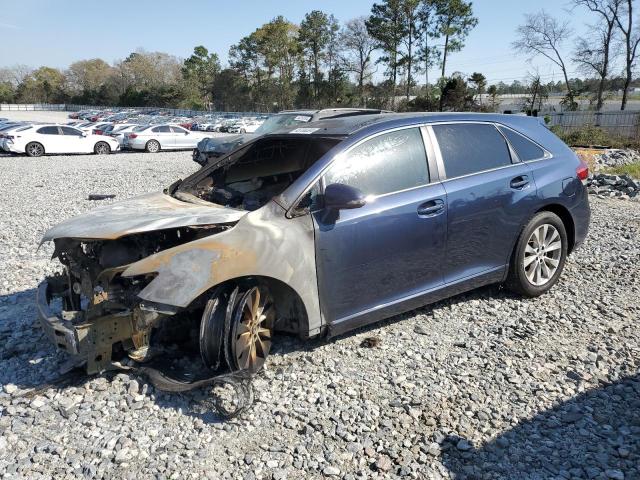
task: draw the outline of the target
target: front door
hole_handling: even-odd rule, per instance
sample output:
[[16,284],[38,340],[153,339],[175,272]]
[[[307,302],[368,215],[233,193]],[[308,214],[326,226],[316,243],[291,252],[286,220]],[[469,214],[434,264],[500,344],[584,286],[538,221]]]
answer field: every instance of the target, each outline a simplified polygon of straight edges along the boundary
[[326,322],[344,321],[398,302],[407,297],[443,285],[442,263],[445,249],[446,221],[445,193],[441,183],[430,183],[426,152],[420,129],[413,127],[377,135],[361,143],[334,161],[324,176],[324,184],[342,183],[360,189],[367,197],[366,206],[351,210],[330,211],[322,210],[313,213],[316,232],[316,256],[321,306]]

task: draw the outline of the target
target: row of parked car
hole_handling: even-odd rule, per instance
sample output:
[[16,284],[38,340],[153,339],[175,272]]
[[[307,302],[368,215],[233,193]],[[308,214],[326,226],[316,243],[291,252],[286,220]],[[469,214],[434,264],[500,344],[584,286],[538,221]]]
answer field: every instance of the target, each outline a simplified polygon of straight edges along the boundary
[[82,120],[94,122],[146,124],[162,124],[166,123],[179,125],[189,130],[228,133],[254,133],[270,115],[242,115],[231,113],[205,113],[198,115],[173,115],[170,111],[161,109],[150,111],[144,111],[133,109],[123,109],[121,110],[86,110],[69,114],[70,120]]
[[[202,165],[210,160],[230,151],[258,136],[274,132],[282,128],[329,118],[357,115],[383,113],[378,109],[335,109],[285,111],[268,117],[241,117],[227,118],[229,114],[209,114],[189,119],[169,115],[164,112],[141,112],[130,110],[117,112],[107,111],[91,111],[72,113],[70,122],[64,124],[11,121],[7,119],[0,119],[0,149],[6,152],[36,157],[48,154],[58,154],[87,153],[106,154],[125,149],[154,153],[164,150],[193,149],[193,160]],[[212,132],[221,132],[235,135],[216,135]]]

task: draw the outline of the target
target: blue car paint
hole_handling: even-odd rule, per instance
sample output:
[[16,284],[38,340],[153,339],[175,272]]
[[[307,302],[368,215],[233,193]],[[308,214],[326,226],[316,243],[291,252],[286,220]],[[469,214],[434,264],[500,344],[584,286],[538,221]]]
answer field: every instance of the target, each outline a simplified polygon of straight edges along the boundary
[[[353,133],[326,154],[299,178],[277,201],[286,209],[290,208],[321,175],[333,159],[359,141],[377,133],[400,127],[448,121],[483,121],[505,125],[528,137],[551,153],[551,157],[435,183],[425,187],[380,197],[373,203],[359,209],[340,211],[338,220],[325,219],[325,212],[315,212],[317,270],[322,316],[331,336],[484,285],[503,281],[506,277],[509,261],[520,232],[537,211],[547,209],[563,213],[572,225],[566,225],[575,247],[582,243],[587,235],[590,213],[586,189],[575,173],[581,161],[566,145],[536,119],[514,116],[466,114],[432,114],[395,117],[387,121],[378,121]],[[447,203],[441,214],[424,220],[417,215],[417,208],[429,199],[444,199]],[[521,190],[509,188],[509,180],[524,175],[530,183]]]
[[338,219],[326,219],[324,211],[316,212],[314,216],[316,227],[316,254],[318,270],[318,281],[321,288],[321,308],[325,318],[336,319],[349,317],[379,304],[400,300],[408,295],[440,287],[444,284],[442,264],[445,256],[446,222],[446,209],[435,215],[420,216],[417,211],[422,204],[431,200],[446,198],[442,184],[436,183],[422,187],[381,197],[361,208],[340,211]]

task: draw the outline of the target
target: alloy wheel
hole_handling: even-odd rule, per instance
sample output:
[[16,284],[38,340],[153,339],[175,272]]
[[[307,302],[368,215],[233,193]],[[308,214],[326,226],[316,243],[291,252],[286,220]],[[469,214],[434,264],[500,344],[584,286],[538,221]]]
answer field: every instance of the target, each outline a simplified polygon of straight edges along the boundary
[[238,369],[257,373],[263,366],[271,348],[272,340],[272,333],[275,316],[275,308],[269,295],[258,287],[252,287],[240,300],[236,308],[235,325],[232,339],[234,360]]
[[99,143],[96,147],[96,153],[99,154],[107,154],[109,150],[109,148],[107,144],[103,143]]
[[539,287],[545,285],[553,278],[559,267],[562,253],[562,239],[557,229],[552,224],[542,224],[533,231],[527,242],[524,253],[524,260],[523,264],[526,276],[528,280],[531,284]]
[[33,143],[28,146],[28,152],[30,156],[36,157],[41,156],[44,152],[43,148],[40,144],[34,143]]

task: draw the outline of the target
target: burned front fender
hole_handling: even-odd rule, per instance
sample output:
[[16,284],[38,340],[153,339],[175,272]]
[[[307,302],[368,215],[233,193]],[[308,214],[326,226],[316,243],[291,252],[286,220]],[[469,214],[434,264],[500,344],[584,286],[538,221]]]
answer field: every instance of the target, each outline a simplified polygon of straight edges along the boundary
[[273,201],[260,209],[246,215],[231,229],[165,250],[131,264],[123,273],[124,278],[148,274],[157,275],[138,295],[142,300],[179,307],[186,307],[208,290],[226,281],[240,278],[258,276],[277,280],[291,287],[302,301],[307,315],[308,331],[303,333],[314,335],[320,332],[322,323],[319,305],[316,273],[313,225],[310,215],[287,219],[283,209]]

